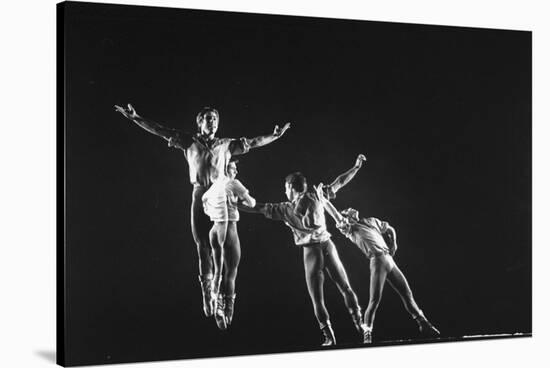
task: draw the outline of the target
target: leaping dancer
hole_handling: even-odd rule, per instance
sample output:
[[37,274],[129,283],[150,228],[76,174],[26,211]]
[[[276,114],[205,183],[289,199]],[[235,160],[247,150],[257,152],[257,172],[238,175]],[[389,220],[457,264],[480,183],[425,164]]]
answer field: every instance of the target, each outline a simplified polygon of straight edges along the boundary
[[256,203],[255,199],[250,195],[248,190],[236,177],[238,172],[236,162],[233,158],[227,165],[227,177],[214,183],[203,196],[204,210],[213,223],[210,233],[210,241],[212,246],[214,265],[214,292],[217,296],[214,315],[218,328],[225,330],[231,325],[234,312],[234,305],[236,296],[235,285],[241,253],[240,242],[237,229],[237,223],[240,219],[238,208],[232,203],[239,202],[249,207],[254,207]]
[[276,125],[273,133],[249,139],[244,137],[239,139],[219,138],[215,136],[218,129],[219,113],[215,108],[205,107],[197,114],[196,121],[198,132],[194,134],[180,130],[166,127],[158,123],[140,116],[129,103],[127,108],[115,105],[116,110],[145,130],[168,141],[168,146],[182,150],[189,165],[189,171],[190,181],[193,186],[191,210],[191,227],[193,238],[196,244],[199,261],[199,276],[203,297],[203,309],[206,316],[213,316],[216,287],[213,282],[214,274],[214,269],[211,246],[209,240],[209,233],[211,225],[209,219],[204,213],[203,208],[202,197],[213,182],[225,176],[227,172],[227,167],[230,157],[247,153],[251,149],[261,147],[271,143],[280,138],[290,126],[289,122],[282,127]]

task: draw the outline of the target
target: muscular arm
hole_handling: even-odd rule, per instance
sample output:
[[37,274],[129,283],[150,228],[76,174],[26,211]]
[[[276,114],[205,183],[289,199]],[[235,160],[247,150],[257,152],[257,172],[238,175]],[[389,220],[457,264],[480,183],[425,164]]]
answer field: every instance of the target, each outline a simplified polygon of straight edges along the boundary
[[287,123],[281,128],[277,125],[276,125],[273,133],[271,134],[260,136],[253,138],[247,140],[249,145],[251,149],[261,147],[269,144],[282,137],[286,130],[290,127],[290,123]]
[[116,105],[115,106],[116,111],[120,112],[124,116],[135,123],[142,128],[148,132],[163,138],[170,142],[171,139],[182,138],[181,136],[186,134],[179,130],[165,127],[160,124],[148,119],[146,119],[139,115],[132,106],[133,105],[128,104],[128,108],[126,109],[120,106]]
[[356,159],[356,161],[353,167],[337,177],[327,188],[329,192],[335,193],[352,180],[357,173],[361,167],[364,161],[366,161],[366,157],[360,153]]
[[343,217],[340,213],[334,206],[325,196],[323,183],[318,184],[320,185],[314,186],[314,192],[326,211],[333,218],[338,225],[343,219]]

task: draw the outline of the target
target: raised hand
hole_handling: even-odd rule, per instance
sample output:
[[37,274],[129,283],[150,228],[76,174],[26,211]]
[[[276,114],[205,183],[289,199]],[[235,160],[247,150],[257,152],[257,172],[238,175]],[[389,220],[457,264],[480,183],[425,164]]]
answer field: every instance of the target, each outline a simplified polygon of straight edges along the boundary
[[128,108],[127,109],[123,107],[116,105],[115,106],[115,110],[120,113],[127,118],[131,120],[133,120],[139,116],[131,104],[127,104]]
[[281,129],[277,124],[274,129],[273,134],[276,137],[280,137],[289,129],[291,124],[290,123],[286,123]]
[[356,159],[355,167],[360,168],[361,168],[362,164],[367,160],[365,155],[361,154],[359,154]]
[[324,197],[324,193],[323,188],[324,190],[324,185],[323,183],[319,183],[319,185],[315,186],[314,184],[314,193],[316,196],[318,200],[323,201],[327,199]]

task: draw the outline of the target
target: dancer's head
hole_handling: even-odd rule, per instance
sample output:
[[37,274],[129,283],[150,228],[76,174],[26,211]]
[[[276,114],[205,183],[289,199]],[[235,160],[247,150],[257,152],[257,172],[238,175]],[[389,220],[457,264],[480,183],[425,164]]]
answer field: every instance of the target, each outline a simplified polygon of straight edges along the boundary
[[342,215],[350,219],[355,221],[359,221],[359,212],[356,210],[352,208],[349,208],[342,211],[341,212]]
[[288,199],[291,201],[299,195],[303,193],[307,190],[307,181],[304,175],[299,172],[295,172],[288,175],[285,179],[285,193]]
[[231,159],[228,164],[227,167],[227,174],[230,179],[235,179],[238,173],[237,166],[238,160]]
[[205,135],[214,136],[218,128],[219,114],[217,110],[211,107],[204,107],[198,114],[196,118],[197,126],[200,133]]

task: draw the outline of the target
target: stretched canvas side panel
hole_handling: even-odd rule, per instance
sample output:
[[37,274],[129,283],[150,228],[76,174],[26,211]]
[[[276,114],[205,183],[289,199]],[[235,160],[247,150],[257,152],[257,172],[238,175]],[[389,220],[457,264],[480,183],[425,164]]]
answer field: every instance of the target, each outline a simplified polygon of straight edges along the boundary
[[56,54],[57,59],[56,70],[56,100],[57,138],[57,163],[56,167],[57,173],[57,209],[56,213],[57,219],[57,253],[56,272],[57,276],[56,295],[57,310],[56,315],[56,360],[58,365],[66,366],[67,339],[66,332],[66,286],[65,282],[66,272],[66,247],[65,186],[66,188],[65,175],[65,99],[65,3],[58,3],[56,6],[56,25],[57,29],[56,42]]

